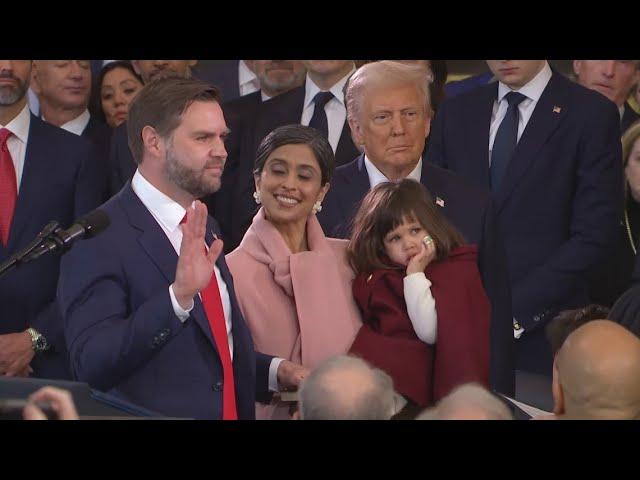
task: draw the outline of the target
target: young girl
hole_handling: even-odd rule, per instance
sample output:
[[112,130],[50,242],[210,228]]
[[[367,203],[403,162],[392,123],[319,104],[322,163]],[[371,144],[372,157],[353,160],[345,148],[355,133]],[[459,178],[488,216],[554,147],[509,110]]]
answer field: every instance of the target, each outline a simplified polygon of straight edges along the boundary
[[356,274],[352,289],[364,321],[349,351],[385,371],[393,378],[395,388],[412,406],[423,407],[430,405],[447,394],[457,385],[474,381],[488,386],[490,305],[483,288],[477,265],[477,247],[464,244],[464,239],[439,211],[424,187],[414,180],[404,180],[398,183],[382,183],[368,193],[355,217],[353,232],[348,249],[349,260]]

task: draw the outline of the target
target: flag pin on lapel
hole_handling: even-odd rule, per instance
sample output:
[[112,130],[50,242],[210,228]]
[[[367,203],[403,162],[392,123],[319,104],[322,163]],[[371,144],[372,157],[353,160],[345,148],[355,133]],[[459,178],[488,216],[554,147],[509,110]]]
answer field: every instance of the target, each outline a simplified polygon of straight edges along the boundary
[[553,113],[557,113],[557,114],[561,113],[561,107],[557,106],[554,106],[553,109]]
[[444,207],[445,203],[443,199],[439,197],[436,197],[436,202],[435,202],[438,206],[443,207]]

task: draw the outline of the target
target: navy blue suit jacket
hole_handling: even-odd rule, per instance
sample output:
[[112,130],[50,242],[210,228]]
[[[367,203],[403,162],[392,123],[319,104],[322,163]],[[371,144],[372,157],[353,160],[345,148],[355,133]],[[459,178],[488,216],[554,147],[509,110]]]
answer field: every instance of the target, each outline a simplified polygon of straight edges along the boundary
[[[420,180],[435,200],[440,199],[445,202],[441,212],[460,232],[469,243],[477,244],[479,249],[478,264],[485,290],[492,306],[490,358],[490,381],[492,388],[507,395],[513,395],[515,391],[513,331],[510,290],[504,250],[491,201],[488,194],[474,187],[455,174],[423,162]],[[351,231],[351,222],[363,198],[370,189],[369,181],[363,154],[354,161],[337,169],[331,181],[331,186],[323,202],[323,209],[317,216],[328,237],[349,238]]]
[[[190,317],[182,324],[174,314],[168,288],[174,280],[178,256],[160,226],[128,184],[102,207],[111,219],[110,227],[100,235],[79,243],[63,260],[60,278],[59,299],[65,321],[65,334],[69,349],[72,371],[76,379],[138,405],[169,416],[205,419],[220,419],[222,412],[222,366],[201,301],[197,295]],[[236,300],[232,278],[222,254],[217,261],[217,265],[228,288],[232,310],[233,360],[238,416],[242,419],[254,418],[256,393],[266,396],[270,357],[254,353],[252,340]],[[217,223],[210,218],[207,230],[210,242],[213,233],[219,234]]]
[[102,182],[102,201],[106,201],[111,195],[110,184],[109,152],[112,133],[112,129],[105,123],[92,114],[88,123],[83,131],[81,136],[86,138],[94,144],[97,156],[94,160],[97,164]]
[[[96,166],[95,151],[87,140],[46,123],[31,114],[24,166],[7,248],[0,244],[0,262],[4,261],[30,243],[48,222],[57,220],[63,228],[69,227],[76,218],[92,210],[101,203],[99,187],[101,180]],[[30,263],[20,266],[0,278],[0,334],[20,332],[31,326],[42,333],[55,350],[35,357],[31,365],[36,377],[70,379],[62,322],[55,300],[60,262],[59,256],[48,255]]]
[[132,154],[128,144],[127,126],[127,122],[124,122],[114,129],[112,136],[109,151],[110,187],[110,195],[114,195],[121,190],[124,186],[133,176],[137,168]]
[[199,60],[192,71],[194,77],[206,82],[214,85],[220,90],[222,102],[227,102],[240,97],[239,74],[239,64],[240,60]]
[[[603,96],[574,83],[554,72],[523,133],[499,189],[493,195],[506,247],[512,290],[514,316],[527,331],[518,342],[518,363],[520,368],[550,375],[552,356],[542,326],[560,310],[584,306],[589,302],[586,279],[588,272],[602,260],[615,242],[622,204],[622,172],[619,113],[615,105]],[[433,123],[427,160],[455,172],[481,188],[489,189],[489,130],[493,105],[497,95],[498,83],[493,83],[444,102]]]

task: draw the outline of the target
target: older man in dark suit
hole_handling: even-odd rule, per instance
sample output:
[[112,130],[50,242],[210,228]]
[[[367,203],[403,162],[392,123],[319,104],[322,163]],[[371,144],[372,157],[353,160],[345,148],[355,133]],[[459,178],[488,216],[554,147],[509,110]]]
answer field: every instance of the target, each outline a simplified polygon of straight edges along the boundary
[[403,65],[397,62],[383,61],[363,65],[350,80],[346,95],[348,118],[355,142],[364,149],[364,153],[350,163],[337,168],[318,217],[327,235],[346,239],[350,234],[350,223],[361,200],[370,188],[384,181],[393,181],[409,178],[419,181],[427,188],[446,217],[462,234],[468,242],[479,245],[479,266],[484,286],[492,306],[490,357],[490,381],[493,388],[513,396],[514,384],[513,332],[511,317],[511,301],[504,253],[489,195],[456,175],[423,161],[422,156],[426,137],[430,130],[431,111],[427,84],[424,80],[424,70],[418,66]]
[[615,105],[603,96],[570,81],[551,69],[545,60],[489,60],[488,65],[499,81],[446,101],[436,115],[430,139],[428,161],[457,173],[478,187],[491,190],[505,242],[513,300],[514,326],[517,338],[517,363],[519,369],[551,376],[552,355],[544,334],[544,325],[560,311],[588,305],[587,274],[603,259],[615,240],[622,207],[622,168],[620,134],[620,114]]
[[[66,228],[79,216],[100,205],[100,171],[96,166],[96,151],[87,140],[41,121],[29,112],[26,96],[32,65],[31,60],[0,60],[0,262],[8,259],[32,241],[46,224],[54,220]],[[36,376],[48,378],[70,378],[62,321],[55,299],[60,260],[54,255],[20,266],[0,279],[0,375],[25,376],[32,372]]]

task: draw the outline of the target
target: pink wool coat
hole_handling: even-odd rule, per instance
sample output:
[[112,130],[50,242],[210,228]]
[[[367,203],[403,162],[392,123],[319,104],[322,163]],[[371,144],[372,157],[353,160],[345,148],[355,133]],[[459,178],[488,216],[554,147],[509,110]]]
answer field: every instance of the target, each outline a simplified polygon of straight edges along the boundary
[[[354,276],[347,262],[346,253],[347,241],[327,238],[314,214],[310,216],[307,223],[307,242],[309,251],[292,254],[281,235],[265,217],[262,207],[254,218],[251,226],[237,249],[227,255],[226,260],[233,276],[236,296],[253,338],[256,351],[287,359],[312,369],[324,360],[332,356],[347,353],[361,325],[360,314],[351,293],[351,284]],[[258,406],[256,413],[258,418],[287,418],[286,407],[272,405],[266,408]]]

